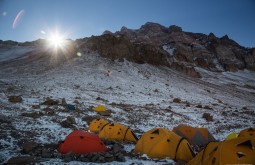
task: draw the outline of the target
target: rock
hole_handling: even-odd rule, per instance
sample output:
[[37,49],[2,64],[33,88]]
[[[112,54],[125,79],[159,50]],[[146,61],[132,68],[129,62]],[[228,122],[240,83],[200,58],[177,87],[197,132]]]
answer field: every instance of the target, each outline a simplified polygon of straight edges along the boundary
[[35,109],[39,109],[40,107],[40,105],[32,105],[32,108]]
[[105,155],[105,158],[110,158],[115,157],[113,155],[107,152]]
[[107,162],[110,162],[115,161],[115,158],[113,157],[107,157],[109,158],[105,158],[106,163]]
[[116,160],[121,162],[125,162],[126,161],[124,155],[120,153],[116,155]]
[[207,105],[203,108],[206,109],[211,110],[213,109],[209,106]]
[[121,144],[115,143],[112,147],[112,151],[115,155],[117,153],[122,153],[123,151],[123,146]]
[[80,161],[85,162],[90,162],[90,159],[86,157],[83,156],[85,155],[81,155],[79,159]]
[[176,63],[176,62],[172,64],[171,67],[172,68],[187,75],[191,77],[197,78],[201,78],[201,76],[194,68],[194,67],[186,65],[180,63]]
[[[242,69],[248,69],[255,70],[255,48],[250,49],[241,46],[231,39],[226,35],[221,38],[217,38],[212,32],[208,35],[200,33],[183,32],[181,27],[173,25],[168,28],[156,23],[148,22],[135,30],[122,27],[119,32],[113,33],[106,31],[102,36],[93,36],[85,40],[80,41],[80,47],[83,47],[93,51],[97,51],[102,56],[114,60],[124,59],[141,64],[146,63],[153,65],[160,65],[169,67],[195,78],[200,78],[201,76],[194,67],[200,67],[212,71],[236,71]],[[170,54],[162,48],[162,45],[170,46],[174,51]]]
[[32,156],[18,156],[10,158],[7,162],[7,165],[22,165],[31,164],[35,164],[37,161],[36,157]]
[[98,154],[94,154],[91,159],[91,162],[95,162],[99,159],[100,155]]
[[34,119],[41,117],[43,115],[45,115],[41,112],[36,112],[28,113],[24,112],[26,113],[22,113],[21,116],[30,117]]
[[63,158],[64,162],[69,162],[73,160],[73,155],[71,154],[67,154],[63,155]]
[[248,51],[248,55],[245,56],[244,59],[246,66],[246,68],[250,70],[255,71],[255,48],[252,48],[252,49]]
[[172,26],[169,26],[169,31],[172,32],[182,32],[182,28],[178,26],[174,25],[170,25]]
[[70,116],[68,116],[66,120],[65,120],[60,123],[62,127],[67,128],[73,128],[74,127],[73,124],[76,124],[75,118],[74,118]]
[[52,153],[51,151],[45,149],[43,150],[42,151],[42,156],[41,154],[42,158],[51,158],[53,154]]
[[28,154],[34,151],[35,148],[39,146],[39,144],[35,142],[31,141],[32,142],[27,142],[21,145],[23,146],[21,147],[23,152],[26,154]]
[[84,121],[88,124],[92,123],[90,122],[92,121],[96,118],[98,118],[94,116],[90,116],[86,115],[87,116],[83,116],[82,119]]
[[59,101],[58,100],[54,100],[50,98],[46,98],[46,101],[41,104],[46,105],[58,105],[59,103]]
[[75,118],[74,117],[68,116],[67,118],[68,122],[69,120],[71,124],[76,124]]
[[67,103],[65,99],[66,98],[62,98],[61,103],[61,105],[66,106],[67,104]]
[[60,158],[62,158],[62,154],[57,152],[54,152],[52,156],[54,158],[62,159]]
[[195,107],[197,108],[202,108],[202,104],[201,106],[200,104]]
[[106,162],[104,157],[103,156],[99,156],[98,160],[96,161],[100,163],[105,163]]
[[108,58],[112,60],[120,59],[124,58],[130,61],[135,62],[140,64],[147,63],[154,65],[157,65],[168,66],[167,52],[153,45],[149,45],[141,43],[139,44],[135,44],[131,42],[128,38],[123,36],[117,37],[116,37],[112,35],[101,35],[103,36],[98,36],[89,38],[87,44],[87,46],[91,49],[95,51],[98,51],[101,56]]
[[20,96],[9,96],[8,99],[9,102],[14,103],[19,103],[23,101],[22,97]]
[[181,99],[179,98],[174,98],[173,101],[175,103],[180,103],[181,101]]
[[202,117],[206,119],[206,121],[209,121],[207,122],[212,121],[213,121],[213,116],[212,116],[208,113],[204,113]]
[[102,33],[102,35],[107,34],[111,34],[112,35],[114,33],[110,32],[112,31],[106,30]]
[[112,110],[105,110],[107,111],[98,112],[96,112],[102,116],[110,116],[112,112],[110,111]]
[[202,68],[206,68],[205,69],[209,66],[208,65],[207,61],[203,58],[197,58],[195,61],[195,62],[197,65],[198,66]]
[[65,120],[60,123],[63,128],[73,128],[73,125],[67,120]]

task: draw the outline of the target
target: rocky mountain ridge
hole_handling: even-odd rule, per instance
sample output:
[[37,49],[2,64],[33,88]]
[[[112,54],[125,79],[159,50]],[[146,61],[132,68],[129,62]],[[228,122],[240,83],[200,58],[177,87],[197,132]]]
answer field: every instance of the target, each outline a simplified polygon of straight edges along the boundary
[[[101,38],[107,37],[104,35],[110,35],[118,38],[122,37],[126,37],[132,43],[139,45],[150,45],[157,48],[157,52],[150,52],[153,54],[164,54],[164,57],[168,59],[167,65],[174,67],[178,66],[193,67],[200,67],[212,71],[235,71],[244,69],[255,70],[255,48],[246,48],[240,45],[226,35],[220,38],[216,37],[212,32],[208,35],[200,33],[183,32],[181,27],[173,25],[168,28],[156,23],[149,22],[144,25],[142,25],[140,29],[134,30],[129,29],[125,27],[122,27],[121,30],[114,33],[108,31],[104,32]],[[166,60],[160,64],[165,65]],[[179,67],[180,69],[184,67]]]
[[[123,26],[119,31],[113,33],[109,31],[105,31],[101,36],[92,36],[88,38],[78,39],[75,41],[70,41],[72,46],[73,53],[87,51],[97,51],[101,56],[115,60],[123,61],[125,59],[139,64],[148,63],[154,65],[160,65],[169,67],[193,77],[197,78],[201,77],[196,68],[202,68],[206,70],[217,72],[227,71],[236,72],[236,71],[246,69],[254,71],[255,69],[255,48],[246,48],[240,45],[226,35],[220,38],[216,37],[212,32],[208,35],[199,33],[184,32],[181,27],[174,25],[166,27],[156,23],[148,22],[140,27],[140,29],[133,30]],[[20,43],[13,41],[4,41],[0,40],[0,48],[16,46],[38,46],[46,44],[45,40],[40,39],[35,41]]]

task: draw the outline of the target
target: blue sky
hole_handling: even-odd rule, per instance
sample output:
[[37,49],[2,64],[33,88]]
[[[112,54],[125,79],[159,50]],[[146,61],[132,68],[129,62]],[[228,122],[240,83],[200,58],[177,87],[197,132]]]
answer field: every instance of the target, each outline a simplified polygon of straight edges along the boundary
[[[213,32],[217,37],[221,37],[226,34],[243,46],[250,47],[255,47],[255,0],[0,0],[0,39],[4,40],[29,41],[35,40],[39,38],[46,38],[49,34],[57,29],[60,33],[64,33],[66,38],[74,39],[88,37],[92,35],[100,35],[105,29],[114,32],[125,26],[132,29],[136,29],[147,22],[155,22],[165,26],[176,25],[182,27],[184,31],[195,32],[199,32],[207,34]],[[24,14],[19,21],[13,29],[13,23],[18,13],[23,10]]]

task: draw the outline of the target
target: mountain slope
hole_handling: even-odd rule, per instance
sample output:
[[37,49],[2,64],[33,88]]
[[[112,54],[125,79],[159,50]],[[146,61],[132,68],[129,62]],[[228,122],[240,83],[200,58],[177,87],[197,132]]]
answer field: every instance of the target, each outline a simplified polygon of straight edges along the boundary
[[[202,44],[206,37],[213,38],[212,34],[208,36],[202,34],[184,33],[179,27],[173,26],[166,28],[160,25],[150,23],[143,26],[138,30],[131,30],[124,28],[119,32],[69,42],[68,50],[55,52],[46,46],[44,42],[40,40],[29,43],[16,43],[10,42],[1,45],[0,54],[0,129],[0,162],[4,163],[11,157],[22,154],[22,143],[33,141],[42,146],[41,152],[45,151],[45,146],[55,144],[62,140],[74,129],[86,129],[92,118],[103,118],[130,126],[139,137],[144,132],[156,127],[162,127],[170,129],[180,124],[187,124],[198,127],[207,127],[217,140],[223,140],[232,131],[238,132],[245,128],[254,126],[255,122],[255,72],[245,69],[250,67],[242,61],[248,54],[233,57],[233,66],[236,62],[244,64],[244,69],[236,72],[225,72],[224,62],[218,60],[219,56],[226,59],[232,57],[231,53],[225,55],[225,51],[233,52],[238,46],[241,52],[251,50],[239,46],[228,39],[218,39],[216,46],[210,49]],[[133,163],[156,164],[175,163],[168,159],[158,162],[148,159],[143,160],[128,153],[125,158],[127,162],[110,162],[117,164],[128,164]],[[41,161],[45,164],[62,164],[65,159],[58,159],[58,155],[53,151],[56,155],[49,159],[41,159],[42,155],[37,156],[37,163]],[[107,107],[109,113],[102,115],[97,113],[91,108],[101,103]],[[47,105],[41,104],[49,98],[60,101],[58,105]],[[64,100],[69,104],[74,104],[77,110],[68,110],[60,103]],[[9,96],[20,96],[24,100],[18,103],[9,102]],[[134,148],[134,144],[123,144],[125,150],[129,153]],[[198,51],[208,52],[197,61]],[[203,62],[211,59],[215,67],[205,64]],[[192,51],[189,45],[190,41],[195,42]],[[195,60],[189,57],[190,51],[194,53]],[[72,161],[68,164],[82,164],[82,162]],[[204,114],[209,114],[209,118],[203,118]],[[201,41],[195,39],[202,37]]]
[[[31,58],[24,57],[20,59],[10,60],[8,64],[0,66],[0,84],[1,93],[0,97],[1,119],[3,124],[1,130],[1,147],[0,152],[3,162],[20,152],[15,148],[21,148],[20,144],[22,140],[31,140],[41,144],[56,143],[61,140],[74,129],[85,129],[89,123],[85,118],[90,117],[101,117],[130,126],[140,136],[143,132],[156,127],[162,127],[170,129],[180,124],[189,124],[193,126],[202,126],[208,128],[215,138],[222,141],[228,133],[253,126],[255,122],[254,117],[254,110],[255,106],[254,101],[255,93],[254,86],[247,86],[255,83],[255,73],[248,71],[233,73],[215,73],[204,70],[203,76],[206,77],[203,80],[191,78],[167,67],[157,67],[147,64],[138,64],[127,61],[113,61],[102,57],[98,54],[93,52],[89,53],[83,52],[81,57],[75,57],[58,64],[51,68],[45,69],[44,62],[48,61],[49,55],[39,60],[31,60],[27,63],[25,62]],[[66,110],[60,105],[47,106],[42,104],[47,96],[60,101],[64,98],[68,104],[74,104],[78,110],[74,111]],[[95,106],[101,103],[111,110],[110,116],[101,116],[92,110],[90,106]],[[21,95],[23,102],[15,104],[8,102],[8,96]],[[127,162],[154,163],[150,160],[141,160],[127,156],[126,158]],[[69,116],[74,117],[75,123],[64,127],[61,123],[66,120]],[[202,117],[204,113],[208,113],[213,116],[213,121],[208,121]],[[128,144],[123,145],[127,151],[133,150],[134,145]],[[61,163],[61,160],[55,159],[50,159],[51,163],[56,162]],[[180,98],[180,102],[174,102],[174,98]],[[22,61],[27,64],[22,66],[18,66]],[[37,110],[32,107],[40,105]],[[219,76],[222,82],[217,81]],[[248,75],[245,80],[244,75]],[[110,76],[107,75],[110,70]],[[234,85],[228,86],[233,83]]]

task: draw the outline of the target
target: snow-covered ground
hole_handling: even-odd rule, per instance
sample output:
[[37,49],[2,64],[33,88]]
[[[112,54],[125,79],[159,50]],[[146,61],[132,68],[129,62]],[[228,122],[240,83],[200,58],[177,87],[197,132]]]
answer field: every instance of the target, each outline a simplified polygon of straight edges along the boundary
[[[171,130],[176,126],[180,124],[187,124],[197,127],[204,127],[209,129],[209,130],[217,140],[223,140],[232,131],[238,132],[245,128],[255,126],[255,73],[248,71],[240,71],[236,73],[216,73],[200,70],[203,77],[202,79],[196,79],[190,78],[166,67],[156,67],[146,64],[137,64],[126,61],[122,62],[105,59],[95,53],[83,54],[82,56],[74,58],[51,69],[42,69],[43,66],[37,61],[33,61],[24,65],[16,65],[16,62],[9,65],[0,66],[0,112],[1,118],[8,119],[7,126],[1,131],[0,142],[0,161],[4,162],[13,156],[19,154],[20,150],[18,143],[21,138],[33,139],[39,143],[56,143],[64,138],[74,129],[70,128],[63,128],[59,123],[64,120],[69,116],[74,117],[76,121],[75,128],[84,129],[89,125],[81,117],[88,116],[96,117],[100,116],[89,107],[100,104],[105,105],[107,109],[112,111],[111,115],[103,118],[126,125],[132,128],[137,135],[141,136],[144,132],[156,127],[163,127]],[[38,105],[43,102],[48,97],[60,100],[64,97],[68,104],[75,104],[79,111],[64,111],[62,106],[50,106],[55,111],[54,115],[47,115],[44,109],[46,105],[41,105],[39,109],[32,108],[32,105]],[[129,158],[122,164],[128,164],[132,163],[139,164],[161,164],[150,160],[141,160],[133,158]],[[14,104],[8,102],[8,96],[13,95],[21,95],[24,102]],[[43,113],[35,118],[24,117],[23,113],[33,113],[34,111]],[[203,113],[210,113],[213,117],[213,121],[209,122],[202,118]],[[44,163],[49,164],[58,164],[63,160],[53,159]],[[125,148],[130,151],[135,145],[124,144]],[[15,137],[12,130],[20,131],[19,135]],[[182,99],[180,103],[173,102],[174,98]],[[72,162],[69,164],[77,164],[80,162]],[[111,71],[110,77],[106,74]],[[76,99],[78,103],[73,103]],[[198,108],[199,104],[203,108]],[[170,159],[166,162],[172,162]]]

